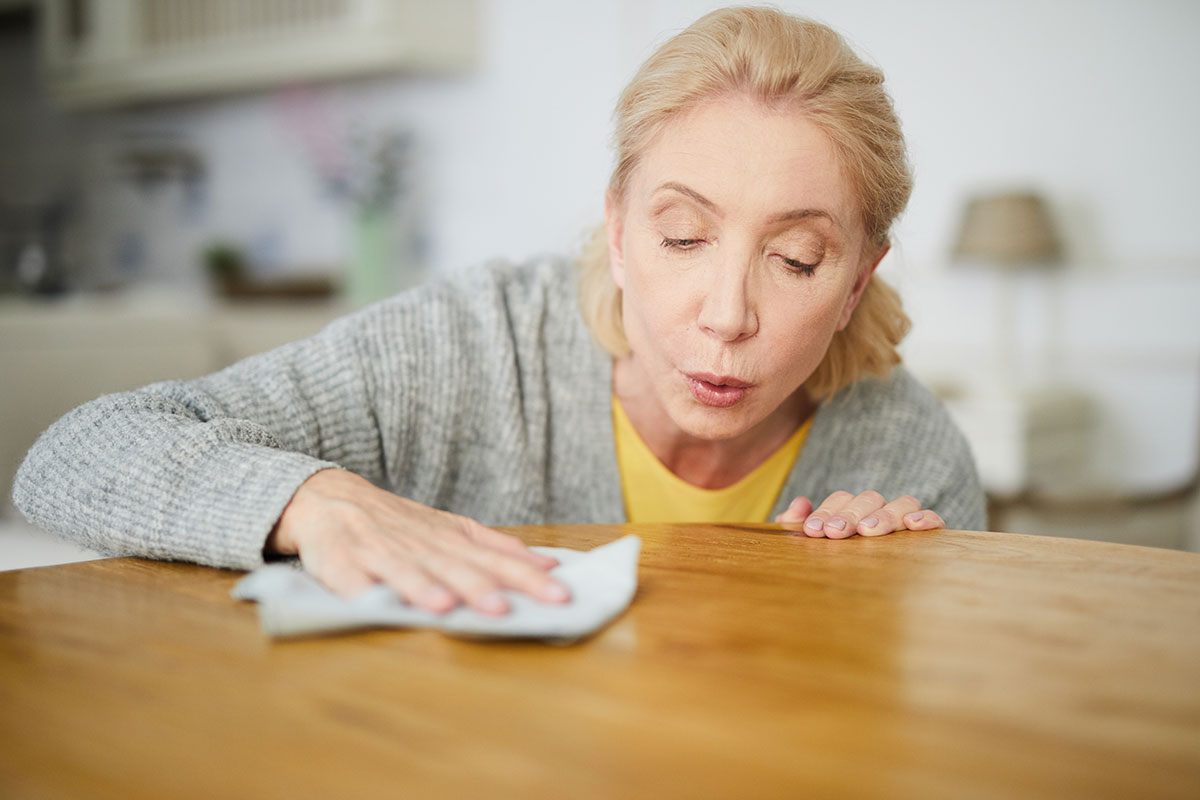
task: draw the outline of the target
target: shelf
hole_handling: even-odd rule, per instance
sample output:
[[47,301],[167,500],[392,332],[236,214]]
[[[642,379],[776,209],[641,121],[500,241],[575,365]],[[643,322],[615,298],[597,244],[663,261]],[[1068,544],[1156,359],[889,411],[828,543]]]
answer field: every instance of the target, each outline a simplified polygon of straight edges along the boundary
[[472,0],[276,0],[269,4],[224,0],[48,0],[43,17],[42,48],[51,90],[61,103],[78,109],[178,99],[393,72],[455,74],[472,68],[478,47],[478,3]]

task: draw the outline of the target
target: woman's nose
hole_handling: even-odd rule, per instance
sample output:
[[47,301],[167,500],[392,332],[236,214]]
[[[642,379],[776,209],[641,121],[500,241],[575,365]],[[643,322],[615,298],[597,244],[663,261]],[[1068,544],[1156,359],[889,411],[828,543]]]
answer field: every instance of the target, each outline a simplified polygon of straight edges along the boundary
[[754,335],[758,328],[758,319],[750,285],[751,273],[748,268],[719,267],[712,270],[709,285],[705,287],[705,294],[700,309],[698,322],[701,330],[725,342],[734,342]]

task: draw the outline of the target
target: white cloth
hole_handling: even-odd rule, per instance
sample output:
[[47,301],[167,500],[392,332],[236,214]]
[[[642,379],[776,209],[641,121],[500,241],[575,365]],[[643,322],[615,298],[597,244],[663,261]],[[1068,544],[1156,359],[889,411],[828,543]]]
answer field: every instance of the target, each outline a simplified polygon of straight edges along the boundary
[[511,611],[503,617],[488,616],[462,606],[442,615],[408,605],[389,588],[379,584],[348,600],[329,591],[308,573],[288,565],[276,564],[261,567],[239,581],[231,592],[234,598],[258,601],[261,626],[270,637],[286,637],[329,633],[369,627],[434,627],[453,634],[489,638],[538,638],[572,641],[596,631],[628,606],[636,589],[640,538],[631,535],[586,552],[564,548],[536,547],[531,549],[557,558],[560,564],[549,573],[569,588],[573,597],[567,604],[543,604],[521,593],[505,592]]

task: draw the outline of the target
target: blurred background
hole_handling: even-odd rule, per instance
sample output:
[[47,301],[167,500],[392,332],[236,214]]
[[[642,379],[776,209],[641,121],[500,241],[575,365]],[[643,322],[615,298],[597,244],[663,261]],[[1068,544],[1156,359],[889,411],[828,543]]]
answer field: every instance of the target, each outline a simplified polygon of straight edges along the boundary
[[[8,498],[12,473],[37,434],[66,410],[101,393],[204,372],[311,332],[346,310],[441,274],[493,259],[570,252],[602,217],[611,109],[626,80],[659,43],[719,4],[686,0],[438,0],[0,0],[0,487]],[[881,271],[902,293],[915,324],[904,350],[908,364],[942,396],[970,438],[991,502],[991,529],[1200,550],[1196,480],[1200,441],[1200,160],[1195,143],[1200,124],[1200,4],[1187,0],[955,2],[951,0],[816,0],[779,6],[829,23],[884,69],[910,145],[917,187]],[[9,506],[0,522],[0,569],[86,556],[27,528]]]

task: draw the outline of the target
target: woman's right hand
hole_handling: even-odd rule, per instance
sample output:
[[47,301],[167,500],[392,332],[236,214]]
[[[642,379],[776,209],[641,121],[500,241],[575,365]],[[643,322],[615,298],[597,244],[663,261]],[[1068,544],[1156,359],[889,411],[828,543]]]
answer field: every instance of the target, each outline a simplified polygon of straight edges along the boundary
[[386,583],[409,603],[441,614],[463,602],[484,614],[503,615],[510,609],[501,589],[523,592],[542,602],[561,603],[570,599],[569,590],[546,573],[559,562],[529,550],[519,539],[486,527],[473,520],[425,506],[380,489],[358,475],[338,469],[324,469],[310,476],[292,497],[266,543],[266,553],[298,554],[306,570],[336,593],[349,598],[376,583]]

